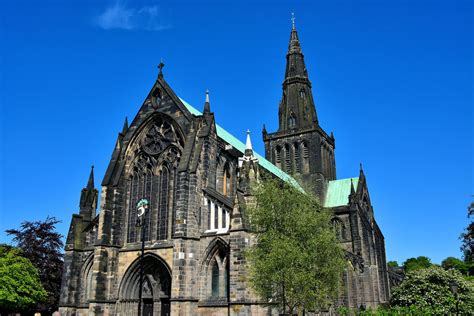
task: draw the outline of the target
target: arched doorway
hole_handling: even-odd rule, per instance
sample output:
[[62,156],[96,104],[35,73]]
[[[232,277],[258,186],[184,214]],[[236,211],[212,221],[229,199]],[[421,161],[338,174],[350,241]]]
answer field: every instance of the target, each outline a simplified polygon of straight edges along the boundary
[[[143,260],[144,274],[142,296],[142,316],[155,316],[153,315],[170,316],[170,311],[171,277],[171,272],[167,264],[159,257],[153,254],[145,254]],[[132,315],[138,315],[139,288],[140,282],[140,261],[138,258],[129,268],[125,274],[120,285],[119,298],[117,305],[117,315],[127,316]]]

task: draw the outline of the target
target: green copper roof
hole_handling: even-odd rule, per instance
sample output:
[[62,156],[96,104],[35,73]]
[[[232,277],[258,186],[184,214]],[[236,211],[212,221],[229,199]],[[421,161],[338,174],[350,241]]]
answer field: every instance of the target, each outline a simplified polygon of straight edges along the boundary
[[[254,156],[258,159],[259,165],[273,174],[286,182],[290,183],[297,188],[302,191],[303,190],[296,180],[260,155],[254,151]],[[231,145],[243,154],[245,151],[245,144],[239,140],[216,123],[217,135],[229,144]],[[191,113],[198,116],[203,114],[202,113],[180,98],[182,102]]]
[[329,181],[328,185],[328,189],[326,195],[325,203],[324,207],[334,207],[346,205],[349,203],[349,196],[351,192],[351,179],[355,190],[357,190],[358,180],[359,180],[356,176],[355,178],[351,178],[335,180]]

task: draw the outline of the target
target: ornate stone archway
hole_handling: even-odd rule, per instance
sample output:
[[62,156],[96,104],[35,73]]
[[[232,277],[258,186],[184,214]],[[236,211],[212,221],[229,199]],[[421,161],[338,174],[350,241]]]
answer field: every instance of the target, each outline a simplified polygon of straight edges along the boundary
[[[142,294],[143,302],[143,316],[159,315],[166,316],[170,315],[171,276],[171,271],[166,263],[159,256],[152,254],[145,254],[143,261],[144,271],[143,290]],[[116,313],[121,316],[137,315],[138,311],[140,271],[140,260],[136,259],[129,267],[122,280],[119,291],[119,301],[117,302]]]

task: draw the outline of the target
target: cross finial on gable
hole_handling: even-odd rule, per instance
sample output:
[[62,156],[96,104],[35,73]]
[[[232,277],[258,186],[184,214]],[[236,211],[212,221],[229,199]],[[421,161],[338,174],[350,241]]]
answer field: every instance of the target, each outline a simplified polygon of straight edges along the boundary
[[159,70],[159,74],[158,77],[161,78],[163,77],[162,69],[164,68],[165,64],[163,63],[163,59],[161,58],[160,64],[158,66]]

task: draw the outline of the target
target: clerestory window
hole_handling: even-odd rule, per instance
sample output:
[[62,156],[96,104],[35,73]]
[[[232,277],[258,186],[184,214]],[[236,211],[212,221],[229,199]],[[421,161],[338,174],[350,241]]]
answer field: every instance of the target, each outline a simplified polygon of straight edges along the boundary
[[208,232],[225,233],[228,231],[230,222],[230,213],[229,209],[211,198],[205,197],[204,200],[205,207],[208,211],[208,229],[205,231]]

